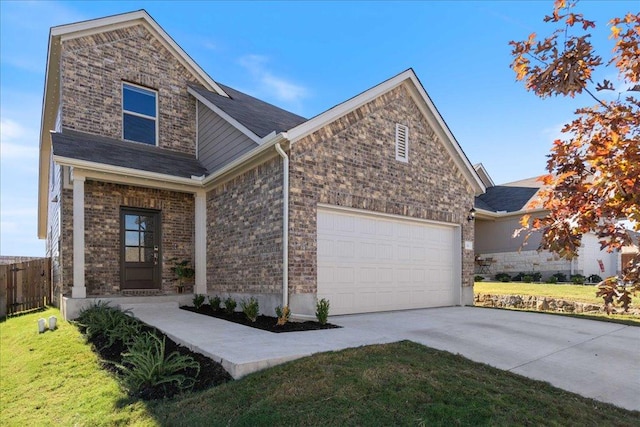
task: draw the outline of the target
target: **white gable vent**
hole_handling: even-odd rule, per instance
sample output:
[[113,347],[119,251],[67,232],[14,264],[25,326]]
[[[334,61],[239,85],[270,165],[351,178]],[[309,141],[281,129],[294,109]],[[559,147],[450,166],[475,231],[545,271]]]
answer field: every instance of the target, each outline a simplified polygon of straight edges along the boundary
[[395,140],[396,150],[396,160],[408,162],[409,146],[408,131],[408,127],[404,125],[400,124],[396,124]]

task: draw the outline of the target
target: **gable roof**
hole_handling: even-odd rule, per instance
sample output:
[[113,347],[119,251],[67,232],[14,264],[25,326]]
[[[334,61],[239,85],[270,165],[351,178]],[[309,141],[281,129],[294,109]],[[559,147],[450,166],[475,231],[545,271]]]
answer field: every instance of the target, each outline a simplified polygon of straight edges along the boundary
[[204,87],[217,93],[222,97],[228,96],[224,91],[153,19],[144,9],[132,12],[50,28],[45,79],[45,86],[42,111],[39,148],[38,215],[38,237],[42,239],[46,237],[48,193],[48,182],[50,169],[51,147],[50,131],[55,128],[60,100],[60,60],[62,41],[68,39],[80,37],[135,25],[143,25],[185,66]]
[[532,201],[543,186],[542,182],[538,180],[539,176],[525,179],[501,185],[493,186],[487,188],[485,193],[476,197],[475,202],[475,208],[496,213],[506,213],[519,212],[530,209],[527,205]]
[[57,162],[63,159],[69,159],[126,168],[179,177],[189,178],[206,174],[206,170],[194,156],[139,143],[127,142],[116,139],[95,135],[64,128],[62,133],[51,133],[53,155]]
[[218,114],[223,116],[228,122],[230,118],[238,124],[258,137],[263,138],[272,133],[281,133],[307,121],[307,119],[227,86],[219,84],[228,96],[222,96],[201,86],[189,85],[190,92]]
[[437,109],[412,69],[409,69],[343,102],[287,131],[287,136],[292,144],[319,129],[365,104],[403,84],[408,84],[411,95],[429,124],[440,139],[453,160],[474,190],[477,195],[482,194],[485,190],[485,186]]

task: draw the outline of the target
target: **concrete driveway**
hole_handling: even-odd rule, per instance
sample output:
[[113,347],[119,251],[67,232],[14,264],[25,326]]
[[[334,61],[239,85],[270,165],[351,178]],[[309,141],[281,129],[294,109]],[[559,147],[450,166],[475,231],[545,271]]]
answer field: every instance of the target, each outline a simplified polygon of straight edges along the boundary
[[252,372],[316,353],[366,345],[411,340],[430,347],[460,354],[472,360],[535,379],[546,381],[557,387],[632,410],[640,410],[640,328],[617,324],[552,315],[470,307],[452,307],[330,317],[329,322],[343,327],[339,329],[276,334],[181,310],[176,303],[124,305],[143,321],[158,328],[179,343],[221,362],[234,378],[239,378]]

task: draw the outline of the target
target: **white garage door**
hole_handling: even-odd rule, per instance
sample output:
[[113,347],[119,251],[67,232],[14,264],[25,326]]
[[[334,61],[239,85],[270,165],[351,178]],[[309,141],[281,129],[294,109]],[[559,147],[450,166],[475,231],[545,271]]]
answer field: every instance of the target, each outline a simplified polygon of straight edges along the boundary
[[318,298],[327,298],[330,302],[330,314],[343,314],[454,305],[459,304],[459,287],[460,279],[459,260],[460,246],[456,241],[457,229],[451,226],[406,220],[377,215],[362,214],[318,208],[317,237]]

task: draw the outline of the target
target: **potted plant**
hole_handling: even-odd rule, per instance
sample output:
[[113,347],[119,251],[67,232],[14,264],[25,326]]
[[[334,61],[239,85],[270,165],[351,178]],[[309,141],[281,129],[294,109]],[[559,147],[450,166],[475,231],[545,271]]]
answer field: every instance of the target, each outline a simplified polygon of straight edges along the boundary
[[177,287],[178,293],[184,293],[184,283],[186,279],[193,278],[195,274],[195,270],[190,266],[190,260],[183,260],[179,262],[175,259],[173,259],[174,263],[174,267],[171,268],[171,270],[177,277],[178,282]]

